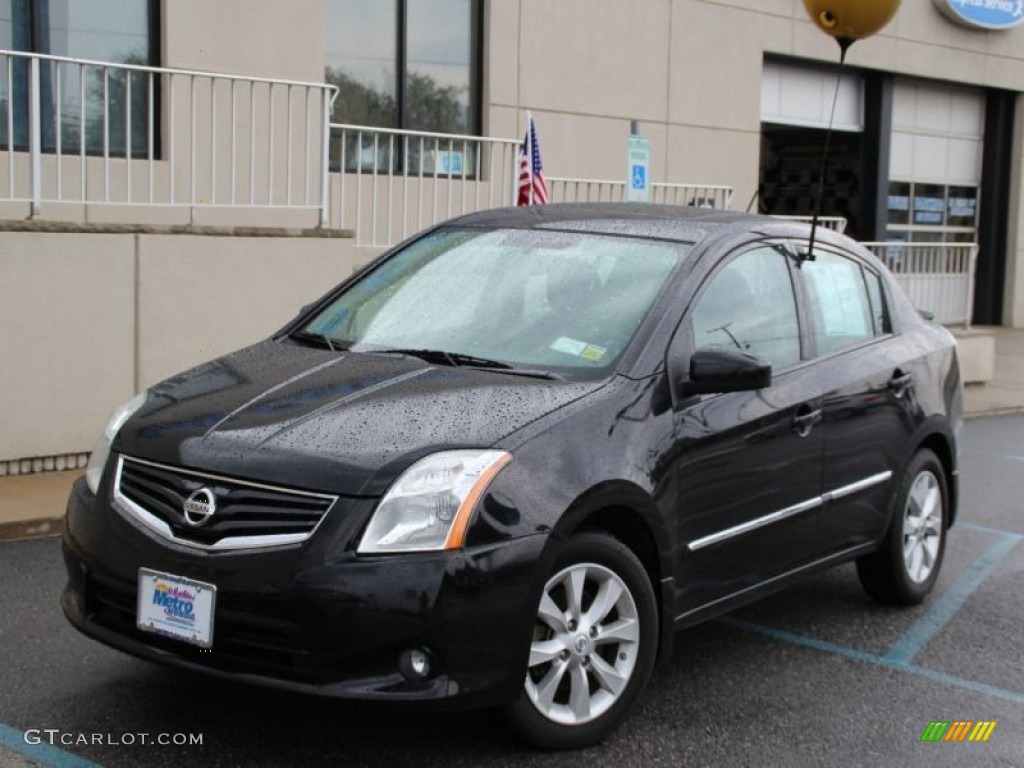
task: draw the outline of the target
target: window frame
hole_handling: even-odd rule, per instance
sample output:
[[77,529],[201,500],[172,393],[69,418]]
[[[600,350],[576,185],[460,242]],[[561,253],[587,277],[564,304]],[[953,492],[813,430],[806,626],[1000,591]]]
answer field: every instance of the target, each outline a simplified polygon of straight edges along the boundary
[[[949,243],[977,242],[981,205],[981,183],[958,183],[935,181],[924,181],[902,178],[893,178],[888,181],[887,192],[887,214],[885,222],[886,238],[890,241],[902,240],[907,243],[926,243],[930,242]],[[942,187],[942,222],[931,224],[914,222],[914,215],[918,210],[913,206],[918,197],[917,188],[929,186]],[[957,196],[951,194],[952,190],[966,188],[974,190],[974,222],[970,225],[948,223],[950,218],[949,201]],[[893,209],[888,208],[890,199],[904,197],[892,193],[896,185],[907,185],[907,222],[894,222],[889,220]],[[917,239],[921,236],[937,236],[941,239],[937,241]],[[970,236],[970,240],[966,241],[956,238],[960,236]]]
[[[828,359],[856,351],[887,340],[897,335],[896,323],[892,311],[892,302],[887,281],[882,273],[861,256],[848,250],[822,243],[816,243],[815,248],[816,253],[826,253],[849,260],[860,269],[861,282],[871,315],[872,335],[864,340],[826,352],[819,351],[815,330],[813,303],[806,275],[803,272],[802,263],[798,266],[800,289],[802,297],[806,335],[809,346],[808,362]],[[877,326],[873,296],[866,279],[870,273],[878,282],[883,310],[888,321],[888,331]]]
[[666,369],[669,373],[673,394],[678,382],[688,379],[690,357],[700,348],[694,337],[693,320],[696,308],[712,282],[732,261],[755,250],[764,249],[775,250],[784,259],[795,306],[800,350],[799,360],[781,369],[772,365],[773,386],[775,380],[807,365],[815,359],[809,327],[809,309],[802,276],[799,272],[799,260],[793,247],[788,239],[771,237],[743,243],[731,248],[723,255],[718,257],[704,274],[688,300],[680,320],[666,349]]
[[[69,56],[53,53],[49,27],[44,28],[43,6],[48,4],[50,0],[23,0],[29,7],[29,50],[11,47],[13,51],[30,54]],[[159,67],[162,61],[161,14],[161,0],[142,0],[148,5],[147,46],[147,66]],[[161,76],[156,74],[153,78],[153,134],[150,138],[153,146],[153,156],[155,160],[163,159],[162,142]],[[41,126],[52,126],[55,121],[55,112],[49,99],[41,98],[40,103]],[[8,141],[0,144],[0,148],[5,150],[9,147],[16,152],[29,152],[31,147],[28,142],[23,143],[16,141],[18,123],[14,122],[15,136],[8,137]],[[122,149],[109,148],[106,154],[112,158],[145,159],[146,154],[136,155],[129,146]],[[50,142],[43,137],[40,150],[43,154],[57,155],[57,142]],[[41,74],[42,88],[52,89],[53,79],[50,70],[46,69],[45,74]],[[61,143],[61,155],[80,155],[79,149]],[[87,141],[86,157],[97,157],[105,155],[102,149],[89,149]],[[22,111],[27,125],[29,118],[27,106]],[[27,126],[24,134],[29,135]],[[13,96],[9,94],[8,98],[13,100]],[[12,67],[14,60],[9,60]]]
[[[469,25],[470,47],[469,107],[467,113],[468,124],[466,135],[480,136],[482,132],[484,65],[483,55],[485,27],[485,5],[483,0],[470,0],[470,21]],[[396,125],[366,127],[388,130],[424,130],[408,126],[406,111],[406,82],[408,74],[408,0],[392,0],[397,4],[395,28],[396,47],[395,105]],[[332,110],[331,122],[346,124],[356,124],[338,114]],[[399,168],[398,172],[405,172]]]

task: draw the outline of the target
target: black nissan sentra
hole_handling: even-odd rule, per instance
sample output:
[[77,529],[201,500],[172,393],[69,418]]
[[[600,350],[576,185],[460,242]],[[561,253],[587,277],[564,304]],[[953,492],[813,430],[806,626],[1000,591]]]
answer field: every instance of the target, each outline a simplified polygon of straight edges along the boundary
[[329,696],[464,706],[504,706],[514,727],[534,743],[551,748],[583,747],[606,735],[638,699],[657,660],[669,657],[674,630],[708,619],[836,564],[854,560],[866,592],[887,604],[920,603],[935,585],[956,507],[962,384],[951,334],[916,311],[879,261],[849,238],[823,231],[811,255],[806,225],[706,210],[624,205],[553,205],[473,214],[435,227],[379,258],[309,307],[275,336],[154,385],[115,413],[69,501],[64,546],[70,580],[62,602],[70,622],[87,635],[137,656],[229,678]]

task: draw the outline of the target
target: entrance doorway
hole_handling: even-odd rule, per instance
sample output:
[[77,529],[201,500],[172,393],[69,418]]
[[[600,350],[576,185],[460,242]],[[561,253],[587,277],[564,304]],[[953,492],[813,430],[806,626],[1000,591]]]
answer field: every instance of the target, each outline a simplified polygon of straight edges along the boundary
[[[825,147],[826,129],[762,123],[758,211],[765,214],[791,216],[812,216]],[[841,216],[847,219],[846,234],[858,239],[871,239],[871,233],[862,231],[863,183],[863,133],[848,131],[833,131],[828,161],[824,176],[824,189],[819,213],[823,216]]]

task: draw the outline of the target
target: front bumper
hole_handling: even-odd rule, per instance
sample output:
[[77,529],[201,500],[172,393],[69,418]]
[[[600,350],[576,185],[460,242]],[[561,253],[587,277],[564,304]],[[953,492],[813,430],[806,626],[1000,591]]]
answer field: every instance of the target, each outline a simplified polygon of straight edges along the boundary
[[[537,535],[455,552],[359,557],[341,542],[346,522],[327,519],[314,537],[300,545],[247,552],[207,553],[165,541],[93,496],[81,479],[75,484],[68,505],[63,545],[69,580],[61,602],[68,620],[85,634],[111,646],[143,658],[238,680],[330,696],[399,701],[450,701],[475,706],[512,700],[521,688],[538,579],[538,565],[547,536]],[[213,649],[207,650],[140,630],[135,625],[138,568],[149,568],[217,585]],[[409,680],[399,672],[399,654],[412,647],[429,650],[436,672],[425,680]]]

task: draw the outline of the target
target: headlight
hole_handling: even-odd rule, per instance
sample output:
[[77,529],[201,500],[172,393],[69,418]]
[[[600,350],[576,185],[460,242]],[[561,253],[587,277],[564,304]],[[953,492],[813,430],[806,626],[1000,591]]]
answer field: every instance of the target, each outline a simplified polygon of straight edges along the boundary
[[123,424],[142,406],[146,399],[146,393],[142,392],[118,408],[111,417],[103,433],[98,440],[90,457],[85,474],[87,484],[94,495],[98,492],[98,488],[109,454],[112,442]]
[[435,453],[415,463],[404,472],[389,490],[376,509],[358,547],[359,554],[457,549],[462,546],[470,517],[477,502],[495,475],[512,457],[508,452],[493,450],[455,450]]

